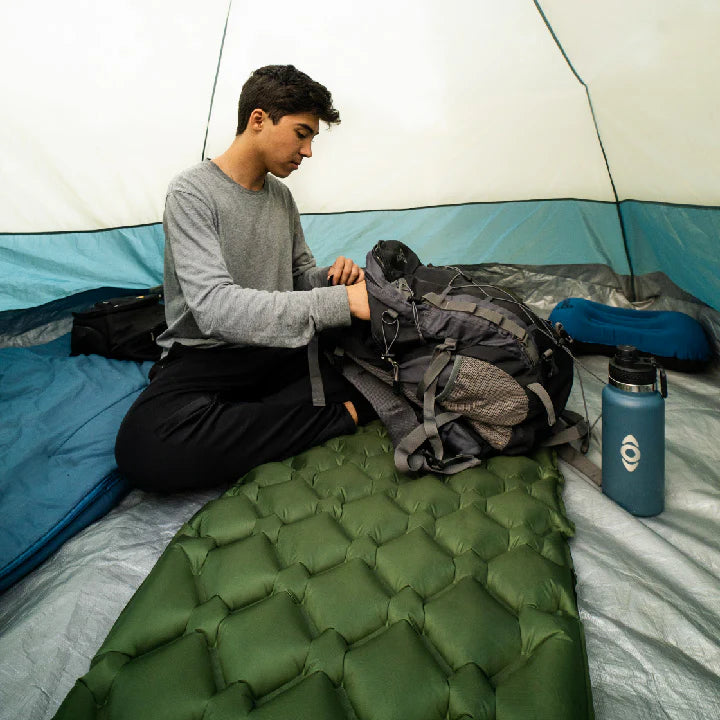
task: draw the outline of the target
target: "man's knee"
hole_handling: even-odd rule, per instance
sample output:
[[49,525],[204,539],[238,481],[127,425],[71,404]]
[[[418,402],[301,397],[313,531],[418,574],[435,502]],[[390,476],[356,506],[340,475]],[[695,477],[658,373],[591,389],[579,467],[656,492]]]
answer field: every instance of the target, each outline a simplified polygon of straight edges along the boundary
[[121,430],[116,440],[115,451],[116,462],[120,471],[127,479],[132,487],[149,492],[169,493],[208,488],[222,483],[224,479],[212,465],[211,459],[201,453],[178,447],[172,447],[162,442],[137,444],[131,440],[130,434]]
[[146,413],[132,408],[122,422],[115,441],[115,457],[119,469],[133,487],[151,492],[166,493],[205,488],[222,483],[224,479],[213,466],[213,457],[191,442],[175,442],[173,438],[164,437],[150,421]]

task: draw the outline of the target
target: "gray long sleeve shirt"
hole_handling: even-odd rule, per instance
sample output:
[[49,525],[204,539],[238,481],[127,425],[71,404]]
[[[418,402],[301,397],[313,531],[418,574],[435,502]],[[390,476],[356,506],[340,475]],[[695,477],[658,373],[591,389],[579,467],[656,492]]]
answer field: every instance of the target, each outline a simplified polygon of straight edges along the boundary
[[290,191],[273,176],[267,174],[263,190],[250,191],[235,182],[208,159],[176,176],[169,186],[164,214],[165,246],[164,289],[168,328],[157,341],[166,350],[175,342],[193,346],[252,345],[295,347],[307,344],[316,332],[328,327],[350,325],[351,318],[345,286],[325,287],[327,269],[318,267],[305,241],[298,211]]

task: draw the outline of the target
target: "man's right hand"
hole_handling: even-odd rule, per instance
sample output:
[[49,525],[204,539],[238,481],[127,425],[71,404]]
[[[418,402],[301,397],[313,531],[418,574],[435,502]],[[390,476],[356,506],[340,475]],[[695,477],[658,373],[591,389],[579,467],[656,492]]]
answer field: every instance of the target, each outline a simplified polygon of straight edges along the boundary
[[365,280],[351,285],[346,285],[346,287],[351,315],[362,320],[370,320],[370,311]]

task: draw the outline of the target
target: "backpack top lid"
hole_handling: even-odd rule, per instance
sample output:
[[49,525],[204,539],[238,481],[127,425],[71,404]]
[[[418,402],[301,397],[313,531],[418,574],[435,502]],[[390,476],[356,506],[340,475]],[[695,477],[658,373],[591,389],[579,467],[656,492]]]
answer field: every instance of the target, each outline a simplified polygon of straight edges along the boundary
[[422,264],[415,252],[403,243],[395,240],[379,240],[367,255],[367,263],[368,267],[376,262],[384,276],[389,282],[393,282],[405,276],[413,273]]

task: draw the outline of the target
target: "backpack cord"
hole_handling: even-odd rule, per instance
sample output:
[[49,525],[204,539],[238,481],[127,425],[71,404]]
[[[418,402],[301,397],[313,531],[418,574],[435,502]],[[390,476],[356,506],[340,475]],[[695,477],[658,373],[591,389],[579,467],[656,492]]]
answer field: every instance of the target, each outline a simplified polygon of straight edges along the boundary
[[[580,383],[585,409],[586,420],[589,421],[587,406],[581,374],[578,369],[578,378]],[[589,425],[588,434],[588,442],[592,431],[602,416],[602,410],[593,423]],[[585,366],[580,363],[577,363],[579,367],[581,367],[588,372],[593,375],[594,378],[600,379],[598,376],[588,370]]]
[[[400,393],[399,372],[399,366],[391,350],[394,343],[399,335],[400,325],[397,313],[389,310],[384,310],[381,316],[381,329],[383,340],[385,347],[385,351],[381,358],[389,363],[393,370],[393,389],[396,393]],[[395,334],[389,343],[385,334],[385,325],[395,325]],[[386,320],[386,315],[393,319],[391,323]]]
[[423,334],[420,326],[417,305],[416,301],[411,297],[410,301],[412,308],[413,318],[419,336],[422,341],[426,342],[425,338]]
[[585,417],[588,427],[587,442],[589,443],[591,436],[593,430],[602,416],[602,411],[591,425],[589,422],[589,414],[582,376],[580,372],[580,368],[602,383],[605,381],[577,359],[569,348],[564,343],[559,346],[570,355],[577,367],[577,375],[580,385],[584,408]]
[[[381,317],[382,325],[381,323],[381,328],[385,350],[383,357],[386,359],[392,357],[391,349],[399,334],[399,329],[400,327],[398,317],[393,318],[392,322],[388,322],[385,317],[386,314],[390,315],[389,311],[384,311]],[[385,332],[385,325],[395,325],[395,334],[388,344],[388,341]]]

